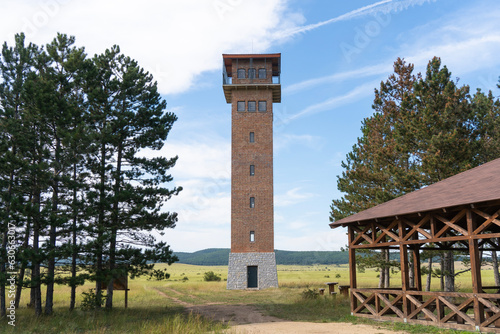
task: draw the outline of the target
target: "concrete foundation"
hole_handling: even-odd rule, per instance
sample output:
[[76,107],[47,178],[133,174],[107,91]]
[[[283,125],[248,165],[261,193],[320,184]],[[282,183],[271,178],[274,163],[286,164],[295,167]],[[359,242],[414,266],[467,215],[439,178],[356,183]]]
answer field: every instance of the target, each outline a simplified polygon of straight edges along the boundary
[[227,289],[234,290],[248,289],[248,266],[255,266],[258,268],[257,273],[258,285],[256,289],[277,288],[278,283],[275,254],[274,252],[266,253],[229,253],[229,259],[228,272]]

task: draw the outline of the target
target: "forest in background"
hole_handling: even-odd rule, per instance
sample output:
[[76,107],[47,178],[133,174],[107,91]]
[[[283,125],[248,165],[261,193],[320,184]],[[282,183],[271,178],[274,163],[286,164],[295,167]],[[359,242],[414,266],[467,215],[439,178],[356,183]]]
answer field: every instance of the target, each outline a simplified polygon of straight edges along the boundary
[[[340,251],[293,251],[275,250],[276,258],[276,263],[279,265],[304,265],[323,264],[327,265],[336,264],[348,264],[348,253]],[[178,258],[180,263],[196,265],[208,265],[213,266],[224,265],[228,265],[228,261],[230,249],[206,249],[191,253],[185,252],[173,252]]]

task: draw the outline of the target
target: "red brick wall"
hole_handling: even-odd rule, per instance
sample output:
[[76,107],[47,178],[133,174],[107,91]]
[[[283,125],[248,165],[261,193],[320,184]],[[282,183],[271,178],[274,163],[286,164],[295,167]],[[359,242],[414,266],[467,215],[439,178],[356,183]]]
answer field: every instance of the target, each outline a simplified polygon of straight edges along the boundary
[[[231,189],[232,193],[231,200],[231,252],[237,253],[242,252],[274,252],[273,207],[273,164],[272,91],[267,89],[257,89],[249,85],[247,90],[233,90],[232,105],[232,168]],[[256,101],[256,112],[237,112],[237,101]],[[267,112],[258,112],[258,101],[267,101]],[[255,137],[255,143],[249,143],[249,133],[254,131]],[[255,175],[250,177],[250,165],[255,165]],[[250,209],[250,197],[255,197],[255,207]],[[250,242],[250,231],[255,231],[255,242]]]

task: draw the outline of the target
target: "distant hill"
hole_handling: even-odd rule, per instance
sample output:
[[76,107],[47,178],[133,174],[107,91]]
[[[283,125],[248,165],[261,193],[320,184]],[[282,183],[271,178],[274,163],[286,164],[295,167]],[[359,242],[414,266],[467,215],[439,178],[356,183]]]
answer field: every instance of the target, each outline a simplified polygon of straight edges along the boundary
[[[332,264],[348,264],[348,253],[339,251],[289,251],[275,250],[277,264],[286,265],[304,265],[323,264],[327,265]],[[173,253],[179,258],[179,263],[198,265],[228,265],[228,260],[230,249],[213,248],[198,251],[193,253],[181,252],[177,252]]]

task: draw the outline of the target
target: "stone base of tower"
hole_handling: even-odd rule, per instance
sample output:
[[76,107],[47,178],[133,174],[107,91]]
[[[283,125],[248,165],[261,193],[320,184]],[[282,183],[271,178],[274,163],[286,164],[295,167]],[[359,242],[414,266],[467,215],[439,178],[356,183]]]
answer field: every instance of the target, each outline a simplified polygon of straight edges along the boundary
[[[278,288],[278,282],[275,255],[274,251],[268,253],[229,253],[229,259],[228,270],[227,289],[234,290],[249,289],[255,289]],[[256,281],[254,276],[256,272]]]

